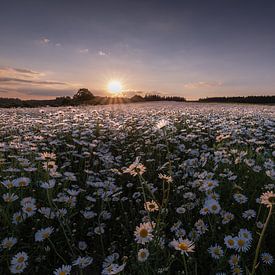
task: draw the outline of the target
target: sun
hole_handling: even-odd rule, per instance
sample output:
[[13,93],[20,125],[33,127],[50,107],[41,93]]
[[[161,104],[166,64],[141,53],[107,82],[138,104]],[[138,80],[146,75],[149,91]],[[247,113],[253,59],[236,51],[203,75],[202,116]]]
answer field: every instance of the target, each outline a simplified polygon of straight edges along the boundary
[[108,84],[107,88],[109,92],[115,95],[117,95],[121,93],[122,91],[122,85],[120,81],[118,80],[111,80]]

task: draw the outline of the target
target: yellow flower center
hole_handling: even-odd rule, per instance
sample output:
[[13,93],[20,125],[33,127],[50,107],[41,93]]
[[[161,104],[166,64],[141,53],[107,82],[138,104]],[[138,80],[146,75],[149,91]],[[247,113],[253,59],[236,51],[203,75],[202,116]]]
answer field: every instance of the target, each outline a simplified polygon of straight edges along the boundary
[[12,247],[12,243],[13,242],[9,241],[5,244],[5,246],[3,247],[8,248]]
[[24,262],[24,257],[22,256],[20,257],[19,257],[17,261],[20,263]]
[[231,247],[232,246],[234,245],[234,240],[230,239],[229,238],[228,243]]
[[143,250],[141,253],[140,251],[140,256],[141,258],[145,258],[146,256],[146,254]]
[[233,269],[234,274],[241,274],[241,272],[240,268],[236,267]]
[[10,182],[7,184],[7,188],[12,188],[13,186],[12,182]]
[[188,245],[185,243],[179,243],[178,246],[180,249],[185,251],[188,250]]
[[214,204],[212,207],[213,210],[216,210],[217,208],[216,204],[215,206]]
[[142,238],[146,238],[148,235],[148,231],[144,228],[143,227],[140,231],[140,235]]
[[65,275],[67,274],[63,271],[62,271],[58,274],[61,275]]
[[47,232],[45,233],[42,234],[42,235],[44,239],[48,238],[49,237],[49,233]]
[[238,244],[241,248],[245,243],[245,241],[243,240],[238,240]]
[[20,186],[22,187],[26,185],[26,182],[24,181],[20,181],[19,183],[19,187]]
[[220,255],[220,249],[219,248],[215,248],[213,252],[215,253],[213,254]]

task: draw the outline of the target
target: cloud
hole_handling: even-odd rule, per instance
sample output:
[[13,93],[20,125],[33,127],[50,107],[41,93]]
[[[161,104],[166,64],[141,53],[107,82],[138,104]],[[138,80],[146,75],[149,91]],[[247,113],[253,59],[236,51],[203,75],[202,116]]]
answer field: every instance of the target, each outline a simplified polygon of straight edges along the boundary
[[44,36],[41,40],[40,38],[40,43],[43,44],[48,44],[50,41],[51,40],[45,37]]
[[99,50],[98,53],[99,56],[107,56],[110,54],[104,51],[100,50]]
[[24,68],[20,68],[6,67],[0,67],[0,78],[1,76],[8,77],[17,77],[19,76],[25,78],[25,77],[30,78],[36,78],[44,75],[43,73],[28,69]]
[[206,88],[220,87],[224,84],[221,82],[214,81],[210,82],[205,82],[201,81],[199,82],[194,82],[188,83],[184,85],[184,88],[189,89]]
[[77,90],[78,84],[60,81],[46,79],[46,75],[43,73],[35,71],[30,69],[22,68],[4,67],[0,67],[0,90],[1,96],[6,97],[18,97],[27,99],[28,98],[52,98],[58,96],[68,95],[72,95]]
[[61,96],[71,96],[76,93],[76,89],[68,87],[62,88],[60,89],[43,87],[35,86],[36,87],[31,87],[21,88],[23,87],[15,88],[4,88],[0,87],[0,97],[9,98],[34,99],[49,99]]
[[35,74],[36,75],[41,73],[34,71],[27,69],[14,68],[10,68],[13,70],[20,73],[27,74]]
[[16,83],[14,82],[25,83],[35,84],[50,85],[67,85],[69,84],[64,82],[50,81],[40,81],[24,79],[17,78],[5,77],[0,77],[0,83],[3,82],[11,82]]
[[49,89],[45,88],[35,87],[36,88],[32,88],[22,89],[24,88],[17,89],[17,92],[30,96],[49,97],[68,96],[72,96],[77,91],[72,88],[56,89],[55,88]]
[[78,52],[82,54],[85,54],[89,52],[89,49],[85,48],[86,49],[80,49]]

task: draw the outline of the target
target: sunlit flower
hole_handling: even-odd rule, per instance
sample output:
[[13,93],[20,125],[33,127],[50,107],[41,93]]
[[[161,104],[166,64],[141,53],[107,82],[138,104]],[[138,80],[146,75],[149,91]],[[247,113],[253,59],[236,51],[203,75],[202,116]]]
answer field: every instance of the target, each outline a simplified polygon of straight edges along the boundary
[[45,170],[55,170],[53,171],[57,170],[57,164],[56,166],[55,161],[47,161],[49,162],[44,162],[43,167]]
[[56,159],[56,155],[57,154],[48,152],[44,152],[40,154],[41,159],[46,160],[46,159],[51,160],[55,160]]
[[154,212],[159,210],[159,207],[157,203],[156,202],[152,200],[153,201],[148,202],[150,201],[144,203],[144,207],[146,211],[150,212]]
[[268,191],[264,193],[263,193],[260,198],[260,202],[268,207],[270,207],[275,204],[275,194],[272,192]]
[[140,223],[140,225],[135,227],[137,228],[136,229],[134,233],[136,242],[139,243],[144,244],[149,242],[153,239],[153,235],[152,232],[155,225],[155,223],[145,222],[147,223]]
[[161,179],[168,183],[172,183],[172,181],[173,181],[171,176],[165,175],[160,173],[158,176],[160,180]]
[[168,121],[164,119],[160,120],[156,125],[157,130],[158,129],[162,129],[162,128],[167,126],[168,124],[169,126],[169,121]]
[[133,176],[140,175],[141,175],[146,171],[146,167],[138,161],[140,161],[139,157],[138,159],[137,157],[136,160],[127,168],[123,170],[123,173],[128,173]]
[[190,253],[194,252],[195,246],[193,242],[187,239],[178,238],[180,239],[176,240],[174,239],[170,244],[177,250],[181,252],[181,254],[186,254],[187,256],[189,252]]

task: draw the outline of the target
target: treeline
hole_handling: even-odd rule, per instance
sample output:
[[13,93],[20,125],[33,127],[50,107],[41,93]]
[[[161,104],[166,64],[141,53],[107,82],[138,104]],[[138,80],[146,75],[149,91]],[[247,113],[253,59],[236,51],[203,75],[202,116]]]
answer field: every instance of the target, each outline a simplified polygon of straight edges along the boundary
[[199,102],[207,102],[226,103],[242,103],[261,104],[275,104],[275,96],[251,96],[243,97],[239,96],[237,97],[213,97],[201,98],[200,97]]
[[[50,106],[54,107],[65,106],[92,105],[104,105],[108,104],[129,103],[140,102],[163,101],[175,101],[184,102],[187,100],[183,97],[173,96],[163,96],[152,94],[148,94],[143,97],[139,95],[136,95],[130,98],[122,97],[108,97],[94,96],[88,89],[82,88],[72,97],[66,96],[50,100],[23,100],[16,98],[0,98],[0,108],[23,107],[41,107]],[[275,104],[275,96],[248,96],[246,97],[215,97],[201,98],[197,101],[204,103],[206,102],[225,103],[241,103],[264,104]]]
[[183,97],[173,96],[163,96],[152,94],[147,94],[149,95],[145,95],[144,98],[145,101],[179,101],[184,102],[187,100]]
[[87,88],[83,88],[78,90],[78,92],[72,97],[67,96],[61,97],[57,97],[56,99],[48,100],[23,100],[16,98],[0,98],[0,108],[23,107],[37,107],[50,106],[54,107],[63,106],[91,105],[104,105],[108,104],[129,103],[139,102],[154,101],[186,101],[185,98],[173,96],[146,95],[143,97],[139,95],[136,95],[130,98],[122,97],[108,97],[94,96]]

